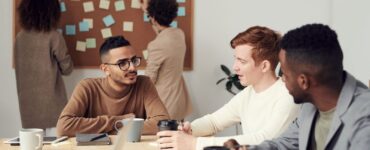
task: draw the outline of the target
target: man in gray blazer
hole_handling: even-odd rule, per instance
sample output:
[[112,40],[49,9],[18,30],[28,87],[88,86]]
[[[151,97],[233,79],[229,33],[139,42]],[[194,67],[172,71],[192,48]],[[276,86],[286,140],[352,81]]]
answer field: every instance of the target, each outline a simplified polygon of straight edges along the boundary
[[281,50],[279,54],[279,58],[283,75],[283,79],[290,93],[294,98],[295,103],[304,103],[299,116],[281,136],[273,140],[265,141],[259,145],[243,146],[239,149],[259,150],[260,149],[298,149],[302,150],[309,149],[317,150],[346,149],[370,149],[370,92],[364,84],[358,81],[351,75],[343,70],[343,54],[335,32],[326,25],[318,24],[308,24],[288,32],[284,36],[281,42]]

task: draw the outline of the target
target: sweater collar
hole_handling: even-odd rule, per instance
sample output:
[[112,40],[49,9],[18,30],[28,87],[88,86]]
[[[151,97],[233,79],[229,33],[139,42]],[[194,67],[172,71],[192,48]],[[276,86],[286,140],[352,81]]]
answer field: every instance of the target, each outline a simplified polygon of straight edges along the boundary
[[129,95],[130,92],[131,94],[132,85],[130,85],[123,91],[118,91],[116,90],[110,85],[108,79],[109,81],[108,77],[107,77],[103,79],[103,83],[102,83],[104,91],[106,92],[106,94],[114,98],[121,98],[127,95]]

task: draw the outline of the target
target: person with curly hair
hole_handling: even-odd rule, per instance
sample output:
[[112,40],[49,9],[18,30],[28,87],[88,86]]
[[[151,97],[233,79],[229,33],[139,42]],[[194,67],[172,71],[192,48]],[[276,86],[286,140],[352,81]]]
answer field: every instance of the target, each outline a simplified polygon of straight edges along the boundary
[[184,61],[186,49],[185,36],[183,31],[178,28],[170,27],[171,22],[177,17],[178,4],[177,4],[176,0],[149,0],[151,1],[144,0],[143,7],[144,12],[147,12],[154,31],[157,35],[155,39],[149,43],[147,48],[148,52],[147,65],[145,70],[145,74],[150,77],[151,81],[155,84],[161,99],[165,105],[170,115],[170,119],[182,120],[192,112],[192,108],[191,100],[182,74],[183,72]]
[[61,75],[69,75],[73,69],[73,63],[67,49],[65,41],[60,33],[56,31],[57,26],[61,15],[59,0],[22,0],[18,7],[19,16],[19,20],[22,30],[16,35],[14,50],[14,58],[17,89],[22,126],[24,128],[41,128],[46,129],[55,127],[58,119],[58,117],[67,102],[67,98],[65,86]]

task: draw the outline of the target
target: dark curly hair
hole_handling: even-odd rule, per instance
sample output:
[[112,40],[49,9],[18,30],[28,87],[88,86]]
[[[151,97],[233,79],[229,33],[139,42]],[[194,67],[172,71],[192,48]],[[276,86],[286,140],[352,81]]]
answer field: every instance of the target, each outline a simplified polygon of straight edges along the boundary
[[26,30],[44,31],[47,32],[53,30],[51,29],[56,29],[57,26],[61,15],[59,0],[22,0],[18,8],[19,15],[19,19],[21,27]]
[[268,60],[271,64],[271,69],[274,71],[278,63],[279,43],[281,39],[281,35],[278,33],[266,27],[258,26],[254,26],[249,28],[245,31],[240,33],[236,36],[230,41],[230,45],[234,50],[236,46],[247,44],[253,47],[252,52],[252,57],[256,63],[256,65],[257,65],[264,60]]
[[338,41],[336,32],[326,25],[320,24],[308,24],[301,27],[292,30],[288,32],[284,35],[280,44],[281,48],[286,51],[286,59],[288,66],[293,72],[298,73],[302,73],[313,76],[317,81],[323,84],[335,84],[339,81],[342,81],[343,63],[343,55],[342,50]]
[[150,0],[148,6],[147,11],[149,16],[154,18],[160,25],[168,27],[171,23],[177,16],[178,6],[178,2],[177,4],[176,0]]
[[103,60],[103,56],[104,56],[112,49],[120,47],[129,46],[130,46],[130,42],[122,36],[115,36],[107,38],[101,46],[99,51],[101,59]]

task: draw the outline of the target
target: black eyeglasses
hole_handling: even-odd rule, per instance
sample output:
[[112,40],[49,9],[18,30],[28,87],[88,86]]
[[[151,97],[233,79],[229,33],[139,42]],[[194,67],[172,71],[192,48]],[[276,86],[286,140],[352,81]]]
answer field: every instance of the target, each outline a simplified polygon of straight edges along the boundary
[[121,69],[119,70],[126,71],[129,69],[131,62],[132,64],[132,65],[136,67],[140,65],[141,61],[141,57],[135,57],[137,56],[133,57],[130,59],[125,59],[119,60],[117,63],[113,64],[109,63],[105,63],[103,64],[110,65],[116,65]]

